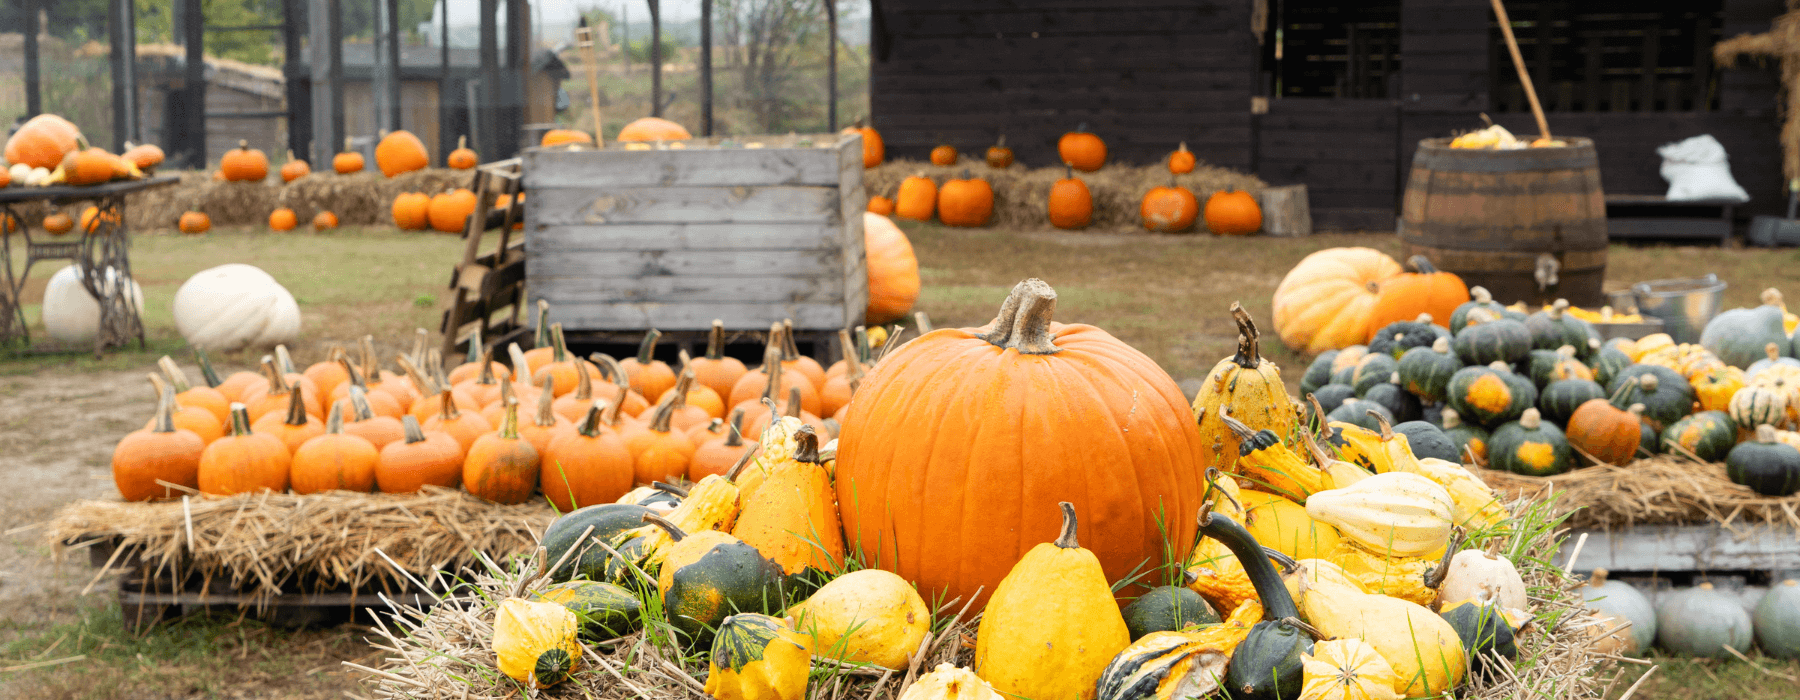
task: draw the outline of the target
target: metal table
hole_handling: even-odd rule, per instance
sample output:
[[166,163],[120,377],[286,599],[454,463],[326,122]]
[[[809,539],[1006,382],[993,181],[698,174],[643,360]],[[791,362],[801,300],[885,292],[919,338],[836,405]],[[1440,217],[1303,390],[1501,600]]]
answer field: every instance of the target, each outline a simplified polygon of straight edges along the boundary
[[[23,311],[22,292],[32,266],[39,262],[60,259],[73,260],[78,267],[84,288],[100,303],[100,317],[93,350],[98,357],[106,347],[123,346],[135,337],[141,348],[145,345],[143,325],[130,288],[129,237],[125,219],[126,195],[179,182],[179,176],[165,175],[142,180],[114,182],[96,186],[12,187],[0,188],[0,346],[20,341],[29,346],[30,340]],[[89,200],[99,210],[95,230],[86,234],[78,229],[54,238],[33,228],[42,224],[19,213],[27,205],[44,202],[57,207]],[[24,241],[24,267],[16,276],[13,270],[14,238]],[[107,285],[107,270],[119,282]]]

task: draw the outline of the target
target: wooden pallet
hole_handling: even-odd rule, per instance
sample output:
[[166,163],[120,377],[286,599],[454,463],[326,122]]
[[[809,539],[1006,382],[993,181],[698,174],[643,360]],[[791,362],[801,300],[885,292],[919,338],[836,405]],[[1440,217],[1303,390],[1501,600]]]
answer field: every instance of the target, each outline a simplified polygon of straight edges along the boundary
[[1641,525],[1616,531],[1582,530],[1570,532],[1554,562],[1565,566],[1578,539],[1585,533],[1587,538],[1575,562],[1577,571],[1605,568],[1611,571],[1660,572],[1759,570],[1771,571],[1800,569],[1800,534],[1791,528],[1740,525],[1737,532],[1712,524],[1698,525]]
[[[524,236],[515,236],[512,226],[521,220],[523,208],[517,201],[522,192],[519,162],[516,158],[480,166],[471,186],[477,197],[476,211],[468,218],[463,235],[466,244],[463,258],[454,269],[449,284],[452,296],[440,327],[442,351],[445,357],[454,357],[469,335],[479,331],[487,349],[503,348],[509,343],[528,338],[529,330],[524,318],[526,309],[526,261]],[[482,253],[487,231],[498,231],[497,242],[491,252]],[[500,195],[509,195],[514,205],[496,210],[492,205]]]

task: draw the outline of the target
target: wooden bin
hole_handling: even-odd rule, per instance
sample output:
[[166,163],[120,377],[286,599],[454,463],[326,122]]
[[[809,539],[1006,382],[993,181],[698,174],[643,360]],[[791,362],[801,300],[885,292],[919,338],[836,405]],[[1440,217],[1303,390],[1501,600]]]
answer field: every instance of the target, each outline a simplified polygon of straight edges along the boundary
[[[1457,273],[1469,286],[1484,285],[1502,304],[1523,301],[1533,306],[1564,298],[1577,305],[1596,306],[1604,303],[1603,289],[1608,239],[1605,202],[1596,153],[1591,139],[1567,138],[1567,147],[1508,150],[1451,149],[1447,138],[1421,140],[1415,155],[1402,205],[1399,232],[1408,256],[1423,255],[1441,270]],[[1541,270],[1554,273],[1554,284],[1540,284]]]
[[766,330],[772,323],[791,318],[798,330],[833,330],[863,323],[868,287],[862,224],[866,204],[860,135],[738,137],[745,145],[761,142],[765,147],[720,146],[720,139],[697,139],[680,144],[683,148],[631,150],[616,143],[602,150],[529,150],[522,157],[526,207],[526,243],[529,296],[550,302],[554,318],[570,331],[701,331],[720,318],[730,330]]

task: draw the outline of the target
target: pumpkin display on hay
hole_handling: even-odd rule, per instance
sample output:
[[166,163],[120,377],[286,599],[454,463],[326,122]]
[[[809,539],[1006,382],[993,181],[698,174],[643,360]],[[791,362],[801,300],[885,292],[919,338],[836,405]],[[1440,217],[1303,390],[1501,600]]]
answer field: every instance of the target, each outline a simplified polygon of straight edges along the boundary
[[[1047,208],[1058,185],[1072,179],[1087,189],[1089,219],[1086,225],[1096,229],[1138,229],[1142,227],[1141,205],[1150,189],[1169,185],[1171,174],[1164,163],[1140,166],[1112,164],[1087,173],[1070,164],[1031,168],[1015,165],[1002,169],[993,168],[983,160],[966,159],[950,167],[925,162],[901,160],[887,161],[865,171],[865,188],[872,193],[893,193],[897,216],[922,220],[933,220],[937,207],[937,188],[969,171],[974,178],[987,182],[992,191],[993,209],[988,226],[1013,229],[1076,228],[1054,223]],[[1266,185],[1255,176],[1203,163],[1179,177],[1178,184],[1195,195],[1194,215],[1199,217],[1199,201],[1222,189],[1259,190]]]

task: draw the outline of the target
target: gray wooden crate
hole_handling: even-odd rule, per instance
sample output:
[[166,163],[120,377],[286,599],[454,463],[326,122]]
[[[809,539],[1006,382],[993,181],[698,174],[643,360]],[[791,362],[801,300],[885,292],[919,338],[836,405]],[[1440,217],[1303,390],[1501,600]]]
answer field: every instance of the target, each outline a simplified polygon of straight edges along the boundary
[[744,143],[763,142],[766,148],[717,148],[718,139],[696,139],[680,150],[628,150],[615,145],[599,151],[528,150],[523,159],[529,296],[550,302],[554,318],[570,330],[704,330],[717,317],[731,330],[760,330],[787,318],[803,329],[835,329],[862,324],[868,291],[862,221],[866,205],[860,135],[738,137]]

